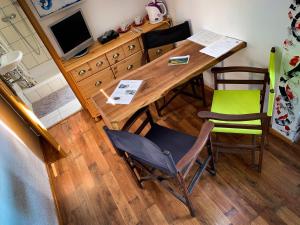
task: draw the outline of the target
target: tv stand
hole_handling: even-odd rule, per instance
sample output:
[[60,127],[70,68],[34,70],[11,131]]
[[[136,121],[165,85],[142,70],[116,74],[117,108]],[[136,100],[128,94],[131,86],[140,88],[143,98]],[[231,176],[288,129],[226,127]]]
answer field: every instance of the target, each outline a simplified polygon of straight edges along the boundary
[[86,49],[84,49],[75,55],[74,58],[79,58],[87,54],[88,54],[89,51],[87,47]]

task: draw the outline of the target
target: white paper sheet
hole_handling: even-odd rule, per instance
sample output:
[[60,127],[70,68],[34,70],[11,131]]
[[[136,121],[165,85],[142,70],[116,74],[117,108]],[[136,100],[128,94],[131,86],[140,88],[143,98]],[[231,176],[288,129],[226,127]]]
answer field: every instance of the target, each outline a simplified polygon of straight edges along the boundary
[[112,94],[108,99],[106,103],[111,104],[130,104],[136,93],[141,85],[143,81],[141,80],[121,80],[116,88]]
[[225,37],[221,39],[200,50],[200,52],[206,54],[215,58],[217,58],[223,55],[228,52],[233,48],[237,46],[237,45],[241,43],[241,41],[233,38]]
[[204,29],[201,29],[200,31],[188,38],[188,40],[192,41],[203,46],[207,46],[223,38],[224,36],[215,33]]

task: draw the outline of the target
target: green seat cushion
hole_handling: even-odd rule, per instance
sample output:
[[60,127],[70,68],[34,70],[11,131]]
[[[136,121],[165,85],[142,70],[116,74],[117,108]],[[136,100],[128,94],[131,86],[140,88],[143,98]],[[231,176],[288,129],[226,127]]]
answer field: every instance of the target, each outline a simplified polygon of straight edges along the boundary
[[[231,114],[235,115],[256,113],[260,113],[260,90],[215,90],[214,92],[212,104],[211,111],[212,112],[223,114]],[[215,127],[212,132],[232,133],[249,134],[254,134],[258,135],[262,134],[262,130],[229,128]],[[242,124],[257,125],[261,125],[261,120],[245,121],[223,121],[211,120],[212,122],[217,123]]]

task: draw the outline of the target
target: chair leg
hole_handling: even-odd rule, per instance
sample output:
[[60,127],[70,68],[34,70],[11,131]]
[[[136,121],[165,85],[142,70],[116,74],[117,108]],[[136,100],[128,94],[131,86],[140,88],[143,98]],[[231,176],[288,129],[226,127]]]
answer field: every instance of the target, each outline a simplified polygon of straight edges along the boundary
[[[218,147],[214,147],[213,149],[214,153],[215,161],[216,163],[218,161],[219,155]],[[218,136],[215,132],[215,141],[218,142]]]
[[198,81],[197,83],[198,79],[195,80],[193,80],[191,81],[192,91],[194,96],[197,96],[197,94],[196,90],[195,85],[197,86]]
[[211,156],[210,164],[210,168],[209,173],[210,171],[211,175],[216,175],[215,159],[214,158],[211,146],[211,145],[210,141],[207,145],[207,152],[209,156]]
[[159,106],[158,101],[155,102],[155,106],[158,116],[161,117],[162,117],[161,111]]
[[258,172],[261,173],[263,160],[263,154],[265,146],[265,138],[266,138],[264,134],[261,138],[261,143],[259,157]]
[[179,183],[181,188],[186,202],[186,206],[188,207],[190,214],[193,217],[195,217],[195,213],[191,200],[190,200],[187,188],[185,184],[184,179],[181,174],[178,174],[177,177]]
[[142,189],[143,189],[142,183],[139,178],[137,174],[137,170],[135,166],[133,166],[129,159],[125,157],[122,158],[125,160],[126,164],[128,167],[130,171],[138,186]]
[[[251,156],[252,165],[255,166],[255,160],[256,162],[255,157],[256,149],[253,149],[251,152],[252,155]],[[252,142],[253,146],[256,145],[256,135],[252,135]]]
[[203,106],[206,107],[207,106],[206,101],[205,94],[204,83],[203,74],[201,74],[199,79],[199,83],[201,91],[203,102]]

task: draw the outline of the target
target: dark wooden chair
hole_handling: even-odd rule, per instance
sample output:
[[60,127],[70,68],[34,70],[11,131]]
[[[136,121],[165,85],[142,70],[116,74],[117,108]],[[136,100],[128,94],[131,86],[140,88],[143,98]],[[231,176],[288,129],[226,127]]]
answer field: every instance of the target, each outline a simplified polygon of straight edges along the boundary
[[[226,133],[252,135],[252,143],[248,145],[244,144],[224,143],[218,141],[217,138],[212,143],[213,149],[217,155],[218,152],[226,152],[237,153],[248,152],[252,153],[252,164],[257,167],[258,171],[261,172],[263,159],[263,153],[265,145],[265,140],[268,133],[269,122],[273,112],[275,79],[275,48],[272,48],[270,56],[270,62],[269,69],[265,68],[241,67],[232,67],[214,68],[211,70],[214,74],[215,82],[215,89],[212,102],[211,112],[207,112],[203,111],[198,113],[198,117],[214,122],[215,126],[213,132],[216,137],[218,133]],[[238,72],[242,72],[253,73],[262,75],[262,79],[258,80],[227,79],[219,77],[219,74],[227,73],[229,72],[235,73]],[[218,90],[219,84],[245,84],[258,86],[262,89],[240,90]],[[268,104],[268,108],[267,112],[264,112],[264,104],[266,91],[268,82],[270,83],[270,87]],[[258,151],[259,155],[258,164],[255,163],[256,159],[255,153]],[[256,136],[260,137],[259,143],[256,138]]]
[[[167,29],[160,30],[156,30],[141,34],[142,39],[144,47],[144,58],[145,63],[150,62],[149,51],[151,49],[159,47],[170,44],[173,44],[173,47],[175,47],[175,43],[181,41],[185,40],[192,35],[191,34],[190,27],[188,21],[184,22],[184,23],[171,27]],[[159,116],[161,116],[161,111],[173,101],[178,94],[184,94],[191,97],[202,100],[204,106],[206,106],[203,75],[202,73],[197,76],[186,83],[177,88],[173,90],[173,94],[167,101],[164,97],[164,103],[160,106],[158,102],[154,102]],[[186,91],[189,85],[191,87],[192,93]],[[197,92],[197,90],[200,86],[200,96]]]
[[[210,146],[210,133],[213,128],[213,122],[205,122],[198,137],[194,137],[159,125],[153,121],[150,112],[147,108],[142,108],[129,119],[122,131],[111,130],[106,127],[104,128],[116,151],[125,161],[141,189],[143,181],[156,181],[164,187],[168,191],[187,206],[190,212],[191,216],[196,216],[189,196],[202,175],[206,169],[213,175],[215,175],[214,161]],[[128,131],[138,118],[142,118],[144,114],[146,117],[133,133]],[[191,180],[186,178],[194,164],[198,166],[196,171]],[[207,154],[205,159],[201,161],[199,154],[206,148]],[[147,133],[143,136],[139,135],[146,129]],[[189,185],[185,182],[190,180]]]

